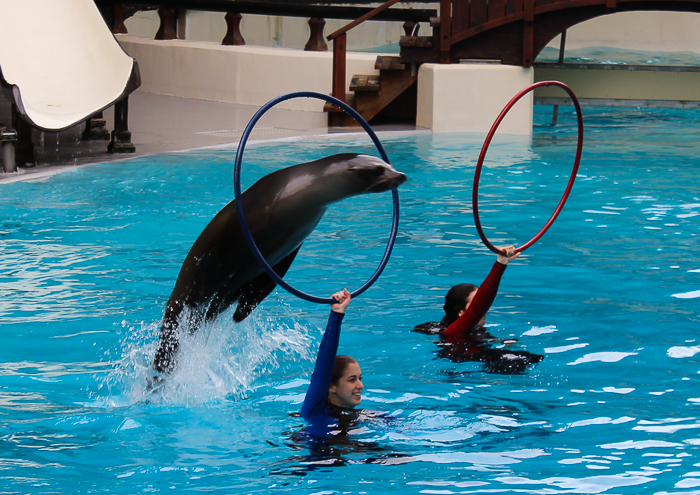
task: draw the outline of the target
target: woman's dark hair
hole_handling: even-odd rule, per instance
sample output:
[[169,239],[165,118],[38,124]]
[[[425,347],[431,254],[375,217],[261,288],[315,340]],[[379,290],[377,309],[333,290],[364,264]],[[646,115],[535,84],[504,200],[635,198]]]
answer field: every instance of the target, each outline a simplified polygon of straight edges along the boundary
[[464,310],[469,296],[471,294],[479,288],[472,284],[460,284],[451,288],[446,294],[444,307],[445,315],[441,322],[441,326],[445,326],[445,328],[458,319],[460,311]]
[[352,363],[358,363],[355,359],[349,356],[345,355],[337,355],[334,362],[333,369],[331,374],[331,378],[330,385],[337,385],[340,380],[344,374],[348,366]]

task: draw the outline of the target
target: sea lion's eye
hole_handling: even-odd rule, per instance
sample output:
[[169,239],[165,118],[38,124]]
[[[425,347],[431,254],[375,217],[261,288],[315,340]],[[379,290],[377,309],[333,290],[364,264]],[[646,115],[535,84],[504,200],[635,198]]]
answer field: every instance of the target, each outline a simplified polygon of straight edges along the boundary
[[365,176],[379,177],[385,173],[385,168],[381,166],[375,167],[366,167],[351,169],[354,172],[360,175]]

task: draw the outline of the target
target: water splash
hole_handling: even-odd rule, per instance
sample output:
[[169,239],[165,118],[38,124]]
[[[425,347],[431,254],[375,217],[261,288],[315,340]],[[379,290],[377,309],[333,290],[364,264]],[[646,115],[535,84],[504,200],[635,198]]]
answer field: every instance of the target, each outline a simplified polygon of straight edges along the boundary
[[[121,322],[126,333],[122,341],[121,357],[99,387],[109,394],[100,400],[108,407],[128,405],[144,401],[160,404],[173,404],[189,406],[227,399],[240,399],[256,388],[256,380],[296,361],[310,361],[313,357],[308,328],[300,322],[258,311],[241,323],[234,323],[232,317],[236,307],[232,307],[214,320],[204,324],[195,332],[190,332],[184,325],[179,339],[180,345],[176,370],[155,388],[150,385],[155,373],[150,367],[156,350],[161,322],[142,323],[134,325]],[[187,315],[183,315],[183,321],[187,321]]]

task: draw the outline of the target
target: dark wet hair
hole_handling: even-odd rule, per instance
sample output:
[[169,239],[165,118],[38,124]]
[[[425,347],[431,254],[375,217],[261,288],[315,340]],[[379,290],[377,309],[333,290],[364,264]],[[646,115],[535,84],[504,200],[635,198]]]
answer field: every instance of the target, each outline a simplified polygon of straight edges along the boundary
[[479,288],[473,284],[458,284],[450,289],[445,296],[445,303],[443,308],[446,313],[441,322],[441,326],[448,326],[458,319],[460,311],[464,310],[469,296]]
[[331,378],[330,385],[337,385],[340,380],[344,374],[348,366],[352,363],[358,363],[355,359],[349,356],[345,355],[337,355],[334,362],[333,369],[331,374]]

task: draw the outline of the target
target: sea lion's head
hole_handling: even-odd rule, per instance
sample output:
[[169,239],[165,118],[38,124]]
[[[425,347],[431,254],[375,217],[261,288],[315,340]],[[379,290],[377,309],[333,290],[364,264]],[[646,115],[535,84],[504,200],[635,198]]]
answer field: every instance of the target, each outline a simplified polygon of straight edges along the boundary
[[406,181],[407,176],[393,168],[393,166],[376,157],[368,155],[358,155],[349,161],[349,171],[362,177],[370,186],[363,192],[368,193],[376,193],[394,189]]
[[[275,198],[274,207],[281,206],[289,211],[297,208],[315,215],[323,212],[328,205],[350,197],[368,193],[376,193],[395,189],[406,180],[406,175],[394,169],[391,165],[376,157],[368,155],[347,153],[329,156],[318,160],[282,169],[261,179],[250,189],[257,188],[273,192],[264,193]],[[275,187],[269,187],[272,182]]]
[[338,192],[347,192],[337,199],[368,193],[378,193],[394,189],[406,181],[406,175],[398,171],[390,164],[375,156],[360,154],[343,154],[332,157],[334,161],[327,168],[325,175],[332,177],[332,183],[341,183]]

